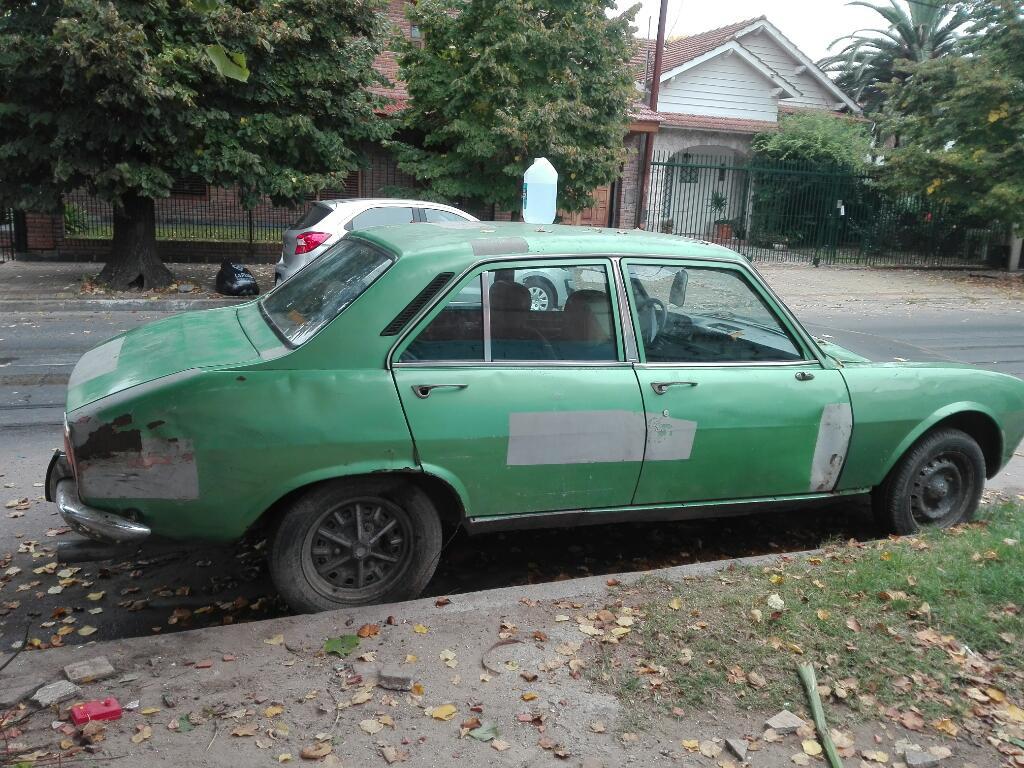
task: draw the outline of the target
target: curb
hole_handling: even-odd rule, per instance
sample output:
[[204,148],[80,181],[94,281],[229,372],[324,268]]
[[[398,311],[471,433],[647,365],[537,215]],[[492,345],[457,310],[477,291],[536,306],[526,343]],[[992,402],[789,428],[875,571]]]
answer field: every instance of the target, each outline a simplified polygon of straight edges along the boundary
[[[184,631],[166,635],[154,635],[110,640],[22,653],[7,670],[11,677],[59,677],[63,666],[81,657],[83,653],[107,656],[116,663],[133,656],[205,656],[222,647],[249,648],[257,655],[263,648],[259,639],[273,633],[285,633],[288,643],[319,648],[325,638],[361,624],[380,621],[383,616],[396,615],[429,623],[467,613],[493,612],[497,616],[504,615],[522,600],[538,601],[597,598],[607,596],[610,590],[629,586],[647,579],[681,580],[734,568],[776,564],[783,558],[794,560],[820,553],[824,550],[809,550],[689,564],[661,569],[600,575],[533,585],[506,587],[452,595],[451,603],[441,609],[435,605],[435,597],[312,614],[300,615]],[[613,589],[608,586],[609,579],[619,582]]]
[[73,311],[145,311],[182,312],[197,309],[204,309],[230,306],[250,301],[253,297],[245,297],[237,299],[47,299],[0,299],[0,311],[17,312],[50,312]]

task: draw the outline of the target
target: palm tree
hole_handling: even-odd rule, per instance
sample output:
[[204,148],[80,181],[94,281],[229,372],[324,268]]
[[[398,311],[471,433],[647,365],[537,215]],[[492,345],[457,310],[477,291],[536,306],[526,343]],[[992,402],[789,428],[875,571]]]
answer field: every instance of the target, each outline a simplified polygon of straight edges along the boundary
[[864,6],[877,12],[890,25],[885,29],[862,29],[833,41],[829,47],[848,41],[836,54],[825,57],[817,63],[824,71],[836,74],[836,83],[863,105],[868,113],[878,110],[885,99],[885,93],[877,86],[896,80],[902,80],[907,76],[898,63],[904,61],[917,63],[944,56],[956,50],[959,38],[957,32],[970,18],[959,7],[960,3],[949,0],[907,0],[906,7],[895,0],[889,0],[889,5],[874,5],[864,0],[857,0],[848,4]]

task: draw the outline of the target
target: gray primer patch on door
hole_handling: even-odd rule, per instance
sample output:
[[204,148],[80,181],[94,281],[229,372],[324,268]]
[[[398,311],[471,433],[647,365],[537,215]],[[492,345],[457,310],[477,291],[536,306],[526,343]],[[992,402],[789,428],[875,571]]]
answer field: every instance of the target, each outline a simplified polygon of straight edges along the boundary
[[665,461],[686,460],[690,458],[697,427],[697,422],[658,415],[649,415],[647,420],[648,434],[645,461]]
[[832,491],[835,487],[847,453],[852,431],[852,412],[849,403],[832,403],[824,406],[820,422],[818,435],[812,460],[809,491],[814,492]]
[[643,413],[624,410],[604,410],[604,411],[530,412],[510,413],[507,466],[530,466],[626,462],[643,460],[645,443],[645,426]]
[[111,340],[85,353],[74,367],[69,378],[68,387],[71,388],[115,370],[117,366],[124,336],[122,336]]

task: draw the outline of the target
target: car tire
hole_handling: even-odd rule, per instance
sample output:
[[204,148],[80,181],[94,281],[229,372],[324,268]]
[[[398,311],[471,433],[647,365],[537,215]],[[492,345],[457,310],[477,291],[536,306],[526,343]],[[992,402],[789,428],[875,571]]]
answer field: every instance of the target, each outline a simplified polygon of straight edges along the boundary
[[318,485],[296,499],[277,522],[269,558],[270,574],[282,598],[297,612],[307,613],[409,599],[418,596],[434,573],[442,549],[442,529],[436,509],[424,492],[408,484],[376,479],[336,480]]
[[557,309],[558,305],[558,298],[554,287],[549,281],[544,278],[535,276],[530,276],[523,281],[523,285],[529,289],[531,298],[531,311],[551,311]]
[[985,457],[977,442],[966,433],[955,429],[937,429],[923,435],[899,460],[873,495],[873,507],[879,523],[889,531],[901,535],[916,534],[927,528],[944,528],[972,519],[979,504],[986,476]]

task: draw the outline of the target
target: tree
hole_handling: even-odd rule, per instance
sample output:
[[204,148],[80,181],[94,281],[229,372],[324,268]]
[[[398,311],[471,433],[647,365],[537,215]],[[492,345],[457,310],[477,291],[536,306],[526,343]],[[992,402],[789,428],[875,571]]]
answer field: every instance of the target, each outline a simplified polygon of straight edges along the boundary
[[[61,193],[84,188],[114,205],[113,249],[99,279],[117,287],[166,285],[172,277],[156,253],[154,200],[168,196],[175,179],[196,175],[217,187],[237,184],[243,205],[252,206],[266,193],[278,203],[291,203],[339,181],[358,164],[357,142],[384,138],[385,133],[366,88],[379,82],[371,66],[386,34],[378,0],[248,0],[234,5],[208,0],[159,0],[144,3],[121,0],[71,0],[43,3],[32,0],[7,0],[0,27],[0,196],[21,207],[59,211]],[[217,71],[233,63],[251,69],[246,80],[227,79]],[[230,50],[230,63],[210,59]]]
[[867,123],[861,120],[819,111],[808,111],[780,115],[779,130],[757,134],[752,141],[751,147],[756,160],[775,162],[796,162],[805,164],[835,166],[848,170],[858,170],[863,168],[871,152],[871,138]]
[[883,128],[902,136],[900,146],[886,153],[887,177],[894,188],[923,193],[936,202],[960,208],[987,220],[1024,226],[1024,24],[1024,18],[1017,0],[976,0],[968,5],[972,22],[964,55],[907,66],[904,80],[887,87],[888,102]]
[[429,195],[445,200],[478,202],[515,210],[519,208],[521,176],[535,157],[546,156],[559,172],[559,206],[566,210],[578,210],[592,203],[591,190],[614,179],[625,156],[623,141],[628,129],[628,109],[636,93],[628,63],[634,46],[630,23],[636,8],[610,19],[605,12],[614,8],[613,0],[422,0],[409,10],[409,18],[422,32],[422,47],[414,40],[401,49],[400,64],[411,102],[401,118],[407,136],[392,144],[401,168],[421,182]]
[[921,62],[939,58],[954,52],[959,41],[958,32],[967,21],[967,16],[958,8],[956,0],[907,0],[906,7],[895,0],[889,0],[889,6],[873,4],[860,0],[848,4],[868,7],[877,12],[889,25],[883,29],[863,29],[833,41],[829,48],[845,40],[847,44],[835,54],[822,59],[818,64],[825,72],[834,73],[837,84],[864,106],[869,113],[879,109],[886,96],[881,85],[904,77],[900,61]]

